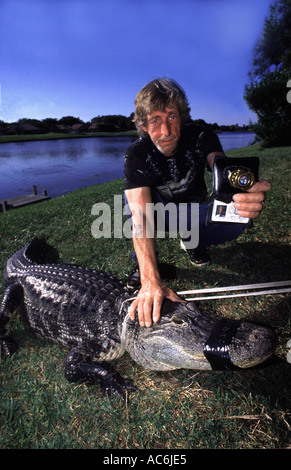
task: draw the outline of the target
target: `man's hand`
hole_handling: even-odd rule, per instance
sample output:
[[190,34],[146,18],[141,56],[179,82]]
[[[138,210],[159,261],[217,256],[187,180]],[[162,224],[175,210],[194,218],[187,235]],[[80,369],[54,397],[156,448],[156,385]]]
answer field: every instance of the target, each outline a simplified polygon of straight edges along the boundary
[[132,303],[129,311],[131,320],[135,320],[135,311],[137,310],[138,315],[138,319],[140,326],[144,326],[149,327],[152,325],[152,319],[156,324],[159,320],[160,316],[160,310],[164,299],[167,298],[173,301],[178,302],[182,302],[181,298],[173,291],[169,288],[163,285],[160,281],[156,280],[151,280],[143,283],[141,288],[136,299]]
[[254,219],[260,216],[260,214],[263,208],[266,195],[265,193],[271,189],[271,184],[266,180],[262,180],[260,179],[254,186],[245,193],[238,193],[233,195],[234,206],[237,210],[237,214],[243,217]]

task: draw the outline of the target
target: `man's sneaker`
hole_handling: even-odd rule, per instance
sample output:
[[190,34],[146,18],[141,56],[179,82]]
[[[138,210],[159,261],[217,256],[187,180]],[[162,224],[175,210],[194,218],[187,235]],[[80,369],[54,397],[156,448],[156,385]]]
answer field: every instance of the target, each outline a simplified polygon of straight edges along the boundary
[[127,287],[130,288],[136,289],[140,288],[141,284],[140,279],[140,273],[138,265],[135,265],[135,266],[131,273],[128,277],[127,283]]
[[211,263],[211,259],[207,251],[208,250],[201,250],[197,248],[195,249],[187,249],[182,240],[181,240],[180,244],[182,249],[187,252],[188,255],[191,263],[197,266],[208,265]]

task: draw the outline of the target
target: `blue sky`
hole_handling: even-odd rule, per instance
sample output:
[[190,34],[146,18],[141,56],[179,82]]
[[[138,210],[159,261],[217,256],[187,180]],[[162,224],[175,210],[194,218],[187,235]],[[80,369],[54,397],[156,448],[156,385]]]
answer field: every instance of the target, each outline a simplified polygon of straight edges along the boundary
[[134,109],[134,100],[138,91],[152,79],[161,76],[175,78],[185,90],[190,102],[192,118],[220,124],[246,124],[257,118],[248,108],[243,98],[244,88],[251,66],[254,47],[261,34],[272,0],[0,0],[0,120],[12,122],[24,117],[42,119],[49,117],[60,118],[71,114],[87,122],[97,115],[120,114],[128,116]]

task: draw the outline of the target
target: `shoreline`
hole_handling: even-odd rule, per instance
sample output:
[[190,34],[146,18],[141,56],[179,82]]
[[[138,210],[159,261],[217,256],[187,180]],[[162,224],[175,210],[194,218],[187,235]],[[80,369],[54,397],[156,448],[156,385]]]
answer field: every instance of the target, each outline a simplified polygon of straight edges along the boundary
[[[132,131],[109,132],[105,132],[83,133],[77,134],[55,133],[42,134],[4,135],[0,135],[0,144],[11,143],[40,141],[51,140],[75,139],[80,138],[89,138],[112,137],[138,137],[138,134],[136,130],[130,130]],[[221,134],[225,132],[233,133],[246,134],[251,134],[254,132],[250,130],[246,131],[240,130],[238,131],[218,131],[215,133]]]
[[116,137],[138,137],[137,131],[133,130],[134,131],[114,132],[100,132],[76,134],[56,133],[41,134],[9,135],[11,136],[5,135],[0,136],[0,144],[9,143],[31,142],[35,141],[56,140],[85,138]]

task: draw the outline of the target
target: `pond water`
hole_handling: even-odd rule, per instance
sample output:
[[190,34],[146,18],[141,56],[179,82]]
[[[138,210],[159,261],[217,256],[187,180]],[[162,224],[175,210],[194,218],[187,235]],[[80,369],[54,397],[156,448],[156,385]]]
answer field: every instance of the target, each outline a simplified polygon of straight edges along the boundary
[[[123,156],[125,150],[137,137],[121,137],[107,137],[85,138],[12,143],[0,144],[0,199],[32,193],[32,185],[36,185],[39,193],[46,189],[50,197],[57,197],[79,188],[102,183],[123,177]],[[246,146],[254,139],[254,135],[249,133],[230,133],[217,134],[225,151],[234,148]]]

